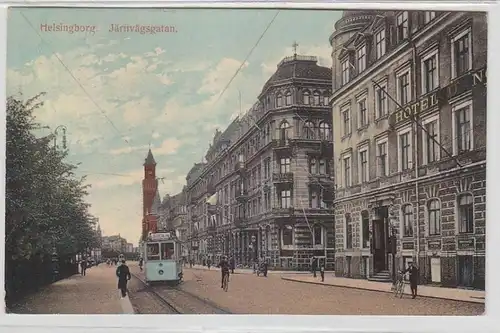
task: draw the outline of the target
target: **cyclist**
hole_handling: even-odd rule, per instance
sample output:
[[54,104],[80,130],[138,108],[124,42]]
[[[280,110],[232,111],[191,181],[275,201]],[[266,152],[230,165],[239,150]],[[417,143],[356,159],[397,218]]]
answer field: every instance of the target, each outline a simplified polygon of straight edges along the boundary
[[221,260],[217,266],[221,268],[221,288],[225,287],[224,286],[223,283],[224,279],[224,276],[227,275],[228,280],[229,278],[229,273],[230,267],[228,262],[226,256],[222,256]]

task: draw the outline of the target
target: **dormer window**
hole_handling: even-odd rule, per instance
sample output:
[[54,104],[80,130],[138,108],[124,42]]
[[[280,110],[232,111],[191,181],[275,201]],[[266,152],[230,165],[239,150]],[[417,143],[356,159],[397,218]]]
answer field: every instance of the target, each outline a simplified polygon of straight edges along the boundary
[[357,50],[357,65],[358,73],[359,73],[363,72],[366,68],[366,46],[363,46]]
[[375,44],[376,58],[377,60],[384,56],[386,51],[386,37],[385,30],[381,30],[375,34]]
[[398,14],[397,19],[397,37],[398,41],[401,41],[407,38],[408,38],[409,27],[408,16],[408,11],[405,11]]
[[350,79],[350,68],[348,59],[347,59],[343,61],[341,65],[342,77],[342,85],[344,85],[348,83]]
[[310,103],[310,93],[307,91],[306,90],[303,94],[303,102],[305,105],[309,105]]
[[286,104],[287,106],[292,104],[292,95],[290,91],[289,90],[286,94],[285,102],[285,106]]

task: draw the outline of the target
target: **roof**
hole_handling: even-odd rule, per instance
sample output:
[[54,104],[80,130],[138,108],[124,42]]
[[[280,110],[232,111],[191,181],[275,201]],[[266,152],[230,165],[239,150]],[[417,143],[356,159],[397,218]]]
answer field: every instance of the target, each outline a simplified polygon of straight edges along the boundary
[[369,10],[361,11],[352,10],[348,11],[343,11],[342,18],[337,21],[334,26],[336,31],[347,31],[355,29],[359,30],[365,26],[369,23],[378,15],[380,15],[378,11],[374,10]]
[[144,165],[156,165],[156,162],[153,156],[151,149],[149,149],[147,157],[146,157]]
[[283,59],[278,65],[276,71],[265,84],[262,91],[265,91],[269,86],[282,81],[294,78],[304,79],[331,80],[331,69],[326,67],[319,66],[317,63],[317,57],[294,55]]

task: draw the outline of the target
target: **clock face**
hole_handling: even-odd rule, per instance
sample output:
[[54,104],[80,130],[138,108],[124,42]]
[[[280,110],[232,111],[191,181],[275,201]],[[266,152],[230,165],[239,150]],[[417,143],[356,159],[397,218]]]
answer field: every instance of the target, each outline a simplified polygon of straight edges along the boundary
[[148,171],[148,175],[152,175],[152,171]]

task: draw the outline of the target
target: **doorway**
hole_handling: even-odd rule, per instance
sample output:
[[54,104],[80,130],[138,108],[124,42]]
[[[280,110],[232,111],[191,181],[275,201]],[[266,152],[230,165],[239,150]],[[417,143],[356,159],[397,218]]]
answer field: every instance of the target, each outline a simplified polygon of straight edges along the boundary
[[434,283],[441,283],[441,258],[439,257],[432,257],[431,259],[430,257],[431,275],[431,281]]
[[382,271],[387,270],[386,257],[386,241],[385,243],[386,235],[385,224],[383,219],[373,220],[373,251],[374,269],[375,273]]
[[472,287],[473,285],[473,257],[469,255],[465,255],[463,256],[457,256],[458,260],[458,285],[462,287]]

